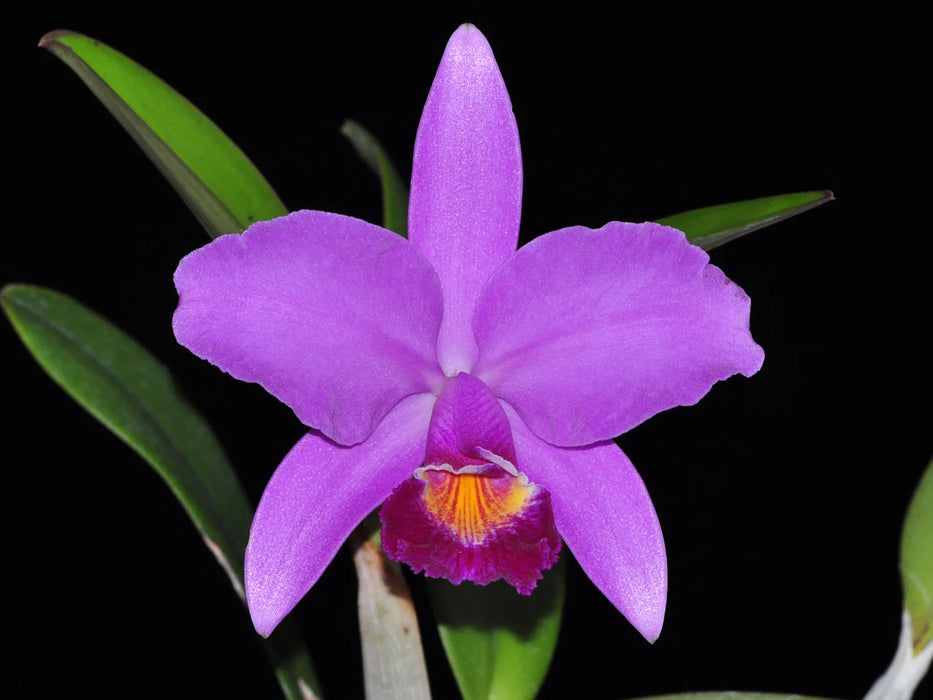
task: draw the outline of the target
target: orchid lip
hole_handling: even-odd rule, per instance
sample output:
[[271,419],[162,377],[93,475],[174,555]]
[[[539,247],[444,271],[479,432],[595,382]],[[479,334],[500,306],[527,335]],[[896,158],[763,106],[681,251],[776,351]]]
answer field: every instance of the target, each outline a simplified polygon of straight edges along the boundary
[[458,583],[466,579],[482,585],[502,577],[521,593],[530,593],[543,571],[555,563],[562,543],[551,510],[549,493],[520,472],[514,460],[500,455],[515,455],[510,425],[502,406],[484,383],[467,374],[460,374],[449,381],[433,407],[427,442],[425,465],[414,470],[413,477],[398,486],[382,508],[383,546],[391,557],[409,564],[414,570]]
[[456,473],[451,469],[422,469],[420,477],[405,480],[384,503],[381,511],[383,548],[391,558],[408,564],[415,573],[424,572],[428,577],[444,578],[456,584],[467,580],[482,586],[502,578],[523,595],[530,595],[544,571],[556,563],[561,547],[561,539],[554,522],[549,493],[539,486],[528,483],[527,478],[515,477],[492,465],[486,465],[478,472],[473,468],[465,468]]

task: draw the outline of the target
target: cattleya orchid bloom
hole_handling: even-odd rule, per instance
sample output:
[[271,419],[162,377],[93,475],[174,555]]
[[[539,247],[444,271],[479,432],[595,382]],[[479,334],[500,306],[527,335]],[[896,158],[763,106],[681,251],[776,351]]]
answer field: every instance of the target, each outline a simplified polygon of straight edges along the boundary
[[718,381],[740,372],[748,377],[760,368],[764,353],[749,335],[750,299],[678,231],[655,224],[610,223],[598,230],[572,226],[539,237],[517,250],[522,190],[522,167],[517,127],[506,89],[486,38],[473,26],[463,25],[450,38],[429,95],[416,137],[409,209],[409,240],[371,223],[331,213],[303,210],[216,240],[182,259],[175,276],[180,299],[173,326],[179,342],[240,380],[259,383],[291,408],[310,429],[275,470],[257,509],[246,554],[245,582],[249,607],[257,631],[267,636],[315,583],[353,529],[381,504],[382,543],[388,555],[430,576],[483,584],[501,578],[528,594],[566,542],[591,580],[649,641],[657,638],[663,621],[667,586],[666,557],[659,521],[642,480],[613,438],[670,406],[694,404]]

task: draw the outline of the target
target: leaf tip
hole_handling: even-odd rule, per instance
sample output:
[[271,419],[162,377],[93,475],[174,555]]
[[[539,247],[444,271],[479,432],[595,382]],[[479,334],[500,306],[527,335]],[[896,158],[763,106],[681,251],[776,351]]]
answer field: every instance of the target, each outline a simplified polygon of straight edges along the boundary
[[345,119],[339,128],[339,132],[346,137],[350,138],[350,135],[360,129],[360,125],[355,121],[351,119]]
[[59,30],[54,30],[47,33],[40,38],[38,45],[39,48],[44,48],[53,52],[57,46],[61,44],[60,38],[66,36],[79,36],[75,31],[61,29]]
[[0,288],[0,303],[6,311],[7,306],[11,300],[10,297],[20,290],[26,289],[29,286],[21,283],[7,283]]

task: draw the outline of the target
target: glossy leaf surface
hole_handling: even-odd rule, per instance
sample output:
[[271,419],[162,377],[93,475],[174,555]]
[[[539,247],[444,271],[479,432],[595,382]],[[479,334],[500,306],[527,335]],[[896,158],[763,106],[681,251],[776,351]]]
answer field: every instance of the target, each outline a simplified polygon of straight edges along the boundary
[[759,198],[701,208],[661,218],[656,222],[682,230],[690,241],[707,251],[752,232],[790,218],[834,199],[832,192],[825,190],[818,190]]
[[494,699],[499,700],[517,700],[534,698],[543,682],[556,646],[564,602],[566,571],[565,555],[546,573],[531,596],[521,596],[510,586],[500,580],[485,587],[466,583],[455,586],[444,580],[429,580],[429,590],[442,641],[464,700]]
[[287,211],[274,191],[247,157],[216,125],[190,102],[155,75],[119,52],[92,38],[68,31],[55,31],[44,36],[39,45],[55,54],[74,71],[133,138],[169,181],[211,236],[241,231],[254,222],[284,215]]
[[[78,403],[143,457],[162,477],[183,506],[213,554],[225,570],[239,596],[243,599],[243,559],[253,511],[216,437],[200,415],[183,398],[166,368],[138,343],[97,314],[63,294],[43,288],[23,285],[8,285],[0,294],[0,304],[26,347],[45,371]],[[284,631],[269,641],[266,647],[287,698],[307,697],[300,684],[316,689],[317,681],[299,637],[292,631]]]

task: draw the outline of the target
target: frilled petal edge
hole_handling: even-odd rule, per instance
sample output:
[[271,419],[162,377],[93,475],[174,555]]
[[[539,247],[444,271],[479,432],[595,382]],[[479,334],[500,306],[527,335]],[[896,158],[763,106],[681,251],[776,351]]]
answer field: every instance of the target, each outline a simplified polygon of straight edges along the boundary
[[473,373],[499,396],[509,402],[538,436],[556,445],[579,446],[615,437],[664,409],[696,403],[717,382],[739,372],[749,377],[763,363],[763,351],[754,341],[749,330],[750,299],[713,264],[705,252],[687,242],[682,232],[655,224],[614,223],[597,230],[577,226],[546,234],[518,250],[491,278],[478,301],[473,325],[481,356]]
[[522,191],[522,166],[518,131],[507,90],[487,40],[475,26],[463,24],[451,37],[444,53],[422,115],[415,143],[409,212],[409,238],[435,266],[443,287],[445,314],[438,344],[438,359],[448,377],[469,368],[476,356],[470,324],[473,308],[481,286],[495,268],[515,251],[518,238]]
[[316,582],[354,528],[393,492],[394,488],[413,473],[423,460],[428,424],[435,397],[429,393],[406,398],[391,411],[365,442],[351,447],[337,445],[316,433],[310,433],[301,439],[283,460],[266,487],[253,521],[245,559],[245,581],[248,606],[256,631],[267,637]]
[[436,274],[421,254],[402,237],[353,217],[303,210],[275,220],[255,224],[242,234],[224,236],[183,258],[174,276],[180,302],[172,323],[178,342],[242,381],[256,382],[293,409],[301,421],[341,444],[353,444],[366,438],[399,400],[411,394],[433,390],[442,379],[435,357],[436,341],[442,313],[442,300]]
[[618,446],[610,441],[580,448],[560,448],[549,444],[534,435],[510,406],[505,406],[512,428],[519,465],[529,478],[550,491],[554,518],[558,531],[589,578],[650,643],[656,640],[663,626],[667,594],[667,567],[665,546],[658,518],[644,483],[631,463]]

